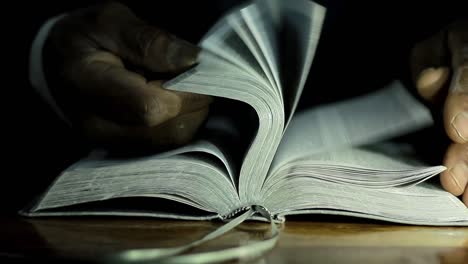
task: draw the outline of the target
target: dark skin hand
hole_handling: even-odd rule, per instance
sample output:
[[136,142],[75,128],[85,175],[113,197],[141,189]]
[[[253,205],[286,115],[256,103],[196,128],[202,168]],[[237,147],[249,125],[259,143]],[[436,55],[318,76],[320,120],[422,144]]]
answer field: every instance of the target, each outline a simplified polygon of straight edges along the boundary
[[63,96],[57,100],[64,102],[72,116],[74,125],[80,128],[89,139],[110,146],[126,146],[163,148],[181,145],[190,141],[206,118],[212,98],[208,96],[167,90],[162,87],[163,80],[148,79],[136,69],[152,73],[176,74],[182,72],[195,63],[199,52],[199,48],[160,29],[150,26],[140,19],[127,7],[118,3],[110,3],[81,10],[71,14],[58,22],[51,31],[49,42],[56,53],[65,85],[51,88],[59,95]]
[[412,51],[411,66],[414,81],[420,95],[429,102],[437,109],[443,111],[445,134],[451,139],[452,143],[447,150],[444,159],[444,164],[448,169],[441,174],[441,183],[446,190],[457,196],[461,196],[464,203],[468,206],[468,99],[468,21],[457,21],[432,37],[417,44]]

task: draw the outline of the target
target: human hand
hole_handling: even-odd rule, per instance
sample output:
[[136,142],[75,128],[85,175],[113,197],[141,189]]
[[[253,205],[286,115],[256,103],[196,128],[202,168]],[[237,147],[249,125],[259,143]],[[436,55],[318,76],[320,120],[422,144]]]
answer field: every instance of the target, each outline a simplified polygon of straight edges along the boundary
[[468,99],[468,21],[458,21],[432,37],[415,45],[411,58],[411,68],[415,84],[420,95],[435,107],[440,106],[443,112],[444,126],[447,135],[453,143],[449,147],[445,153],[444,164],[448,169],[441,174],[441,184],[449,192],[457,196],[462,195],[463,202],[468,206]]
[[129,147],[169,147],[184,144],[191,140],[207,116],[211,97],[203,95],[166,90],[162,86],[163,80],[151,80],[145,77],[143,72],[177,74],[194,64],[200,49],[164,31],[150,26],[140,19],[127,7],[118,3],[109,3],[77,11],[60,20],[51,30],[48,42],[56,60],[63,85],[51,87],[53,93],[73,118],[75,123],[86,136],[98,143],[114,147],[124,146]]

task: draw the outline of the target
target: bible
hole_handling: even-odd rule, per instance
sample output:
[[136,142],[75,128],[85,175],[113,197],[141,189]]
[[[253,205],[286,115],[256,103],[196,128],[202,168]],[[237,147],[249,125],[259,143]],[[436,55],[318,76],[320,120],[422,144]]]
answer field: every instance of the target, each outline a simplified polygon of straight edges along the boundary
[[[239,111],[233,111],[228,115],[210,115],[200,136],[188,145],[159,153],[125,158],[97,150],[65,169],[33,204],[20,213],[29,217],[84,215],[138,216],[193,220],[230,220],[253,208],[261,214],[249,214],[246,219],[284,222],[288,216],[302,214],[322,214],[341,215],[417,225],[468,225],[468,210],[458,198],[443,190],[437,181],[430,180],[445,170],[445,166],[432,166],[417,157],[411,145],[392,140],[397,137],[429,126],[433,123],[430,112],[397,80],[371,93],[298,111],[297,107],[311,67],[326,13],[325,7],[311,1],[301,0],[290,1],[258,0],[236,8],[223,16],[206,34],[199,43],[202,49],[197,65],[165,83],[167,89],[210,95],[229,104],[239,106]],[[240,115],[245,122],[238,122],[235,115]],[[241,132],[247,127],[251,134]]]

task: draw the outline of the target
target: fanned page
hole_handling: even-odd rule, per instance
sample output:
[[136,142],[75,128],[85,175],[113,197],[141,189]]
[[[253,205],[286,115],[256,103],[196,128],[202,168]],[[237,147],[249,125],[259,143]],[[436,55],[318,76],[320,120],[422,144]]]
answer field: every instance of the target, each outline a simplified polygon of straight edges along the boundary
[[[275,29],[280,33],[279,37],[280,57],[278,60],[281,66],[281,76],[284,99],[286,122],[287,127],[293,116],[306,82],[315,54],[321,33],[326,12],[325,8],[310,1],[288,1],[276,0],[269,3],[270,10],[280,10],[279,15],[279,23],[273,23],[280,26]],[[275,2],[277,7],[271,7]],[[275,19],[274,15],[271,16]]]
[[314,177],[330,181],[351,185],[361,186],[369,188],[381,188],[406,185],[413,185],[426,180],[438,174],[446,169],[444,166],[429,166],[417,158],[417,154],[411,148],[411,144],[403,145],[392,144],[391,142],[384,142],[377,145],[369,145],[355,148],[339,149],[303,157],[285,165],[267,180],[266,186],[277,180],[294,175],[310,175]]
[[399,80],[395,80],[375,92],[347,100],[320,106],[302,111],[295,116],[284,136],[271,167],[272,172],[277,170],[280,166],[302,157],[335,149],[368,144],[403,135],[432,125],[433,121],[429,110],[412,96]]
[[435,181],[429,181],[428,179],[439,174],[444,168],[440,166],[432,167],[424,166],[413,154],[410,146],[386,142],[371,147],[343,149],[315,155],[299,160],[284,167],[267,181],[262,192],[264,196],[264,205],[274,214],[280,218],[287,215],[302,214],[333,214],[367,218],[407,224],[428,225],[468,225],[468,209],[459,199],[446,191]]
[[293,177],[282,183],[281,188],[267,196],[264,204],[272,213],[277,215],[281,218],[286,215],[303,214],[331,214],[353,216],[387,221],[407,224],[426,225],[468,225],[468,211],[465,205],[457,198],[447,192],[442,190],[439,186],[428,183],[423,183],[408,187],[391,187],[383,189],[366,188],[322,180],[314,177]]
[[[113,157],[104,152],[94,152],[88,157],[81,160],[65,170],[54,182],[32,209],[24,213],[28,215],[78,215],[82,214],[158,216],[162,217],[184,219],[203,219],[227,214],[239,207],[239,202],[237,193],[231,172],[228,159],[217,146],[207,141],[200,141],[179,149],[155,155],[127,158]],[[95,210],[93,203],[125,198],[136,198],[141,197],[149,198],[144,202],[150,204],[152,199],[156,203],[143,209],[138,209],[138,205],[133,208],[124,208],[125,202],[113,209],[97,206]],[[183,210],[162,211],[161,199],[169,200],[190,206],[199,210],[199,218]],[[79,209],[71,207],[78,205]]]
[[444,190],[436,183],[428,180],[446,169],[442,166],[429,166],[419,159],[411,144],[396,143],[387,140],[393,137],[417,130],[432,124],[432,120],[429,111],[409,94],[400,82],[396,81],[379,91],[351,100],[307,110],[298,114],[291,124],[278,151],[272,170],[262,189],[263,204],[275,214],[281,215],[313,213],[323,213],[356,216],[403,223],[433,225],[468,225],[468,209],[460,200]]
[[[263,8],[265,1],[255,2],[231,13],[214,26],[200,44],[204,49],[199,58],[199,65],[165,84],[166,88],[180,91],[193,92],[232,99],[247,103],[257,112],[259,123],[257,133],[244,159],[240,172],[238,190],[242,205],[257,204],[260,198],[258,195],[282,136],[288,119],[292,116],[293,109],[299,98],[316,48],[324,17],[325,9],[321,6],[310,1],[296,0],[283,5],[281,1],[271,1],[271,6],[280,5],[275,8]],[[288,50],[288,54],[294,54],[300,60],[292,60],[290,64],[295,64],[293,69],[299,69],[299,75],[291,75],[285,80],[278,80],[286,75],[279,73],[291,71],[293,68],[283,68],[277,65],[279,58],[271,58],[278,52],[276,47],[282,43],[266,43],[279,39],[279,36],[270,36],[274,32],[269,25],[282,27],[282,22],[290,26],[297,26],[302,28],[293,31],[296,35],[291,37],[297,42],[294,49]],[[292,81],[293,85],[285,86],[286,81]],[[278,11],[275,15],[272,10]],[[258,23],[252,21],[263,21]]]

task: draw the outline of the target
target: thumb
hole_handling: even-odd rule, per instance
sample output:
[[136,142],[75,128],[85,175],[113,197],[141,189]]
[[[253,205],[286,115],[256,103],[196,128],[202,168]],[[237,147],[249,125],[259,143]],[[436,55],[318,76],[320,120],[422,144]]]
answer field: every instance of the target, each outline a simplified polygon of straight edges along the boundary
[[446,36],[444,31],[442,31],[437,34],[416,44],[412,50],[410,61],[411,70],[413,81],[421,97],[430,102],[435,102],[442,99],[446,93],[447,83],[450,76],[449,63],[450,59],[450,55],[446,45]]
[[153,72],[179,72],[185,70],[196,62],[200,49],[196,46],[165,31],[149,25],[136,16],[129,8],[119,3],[111,3],[106,5],[98,16],[97,22],[99,31],[97,35],[98,41],[103,47],[112,51],[117,55],[133,64],[147,69]]

